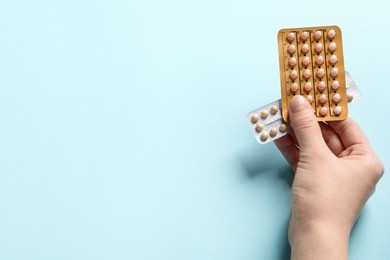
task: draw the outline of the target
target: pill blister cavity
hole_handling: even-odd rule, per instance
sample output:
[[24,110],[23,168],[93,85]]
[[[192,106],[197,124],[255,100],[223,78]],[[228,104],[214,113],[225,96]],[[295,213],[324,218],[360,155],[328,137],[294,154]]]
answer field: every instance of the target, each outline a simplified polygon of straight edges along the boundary
[[261,110],[260,116],[261,114],[261,118],[266,119],[267,118],[269,113],[267,112],[269,111],[264,110],[262,112]]
[[287,34],[287,39],[290,43],[295,40],[295,36],[296,38],[295,33],[291,32]]
[[326,107],[321,107],[321,110],[320,108],[319,112],[321,116],[326,116],[328,113],[328,108]]
[[296,58],[292,57],[293,58],[290,58],[288,63],[290,67],[295,67],[297,63],[297,62]]
[[337,81],[333,81],[331,85],[334,90],[337,90],[340,86],[340,85],[339,81],[335,80]]
[[306,31],[305,31],[301,33],[300,37],[302,41],[306,41],[309,37],[309,33]]
[[312,89],[312,83],[311,82],[307,82],[306,84],[305,82],[304,88],[306,92],[310,92]]
[[337,77],[339,73],[338,69],[336,68],[332,68],[330,73],[333,78]]
[[273,127],[272,127],[269,132],[269,134],[271,137],[275,137],[276,136],[278,132],[277,128]]
[[314,100],[313,101],[313,96],[311,95],[307,95],[306,98],[309,103],[312,104]]
[[333,102],[338,103],[339,103],[341,99],[341,95],[337,93],[335,94],[334,94],[332,98]]
[[298,72],[296,70],[292,70],[290,73],[290,77],[293,81],[294,80],[298,77]]
[[264,132],[260,135],[260,140],[262,141],[266,141],[267,140],[269,136],[268,133]]
[[335,30],[332,29],[328,31],[327,35],[329,38],[330,39],[334,39],[336,35],[336,34]]
[[272,105],[274,106],[271,106],[270,110],[271,114],[275,115],[278,111],[279,110],[277,106],[276,105]]
[[303,77],[306,79],[310,79],[310,78],[312,75],[311,71],[308,69],[306,69],[303,74]]
[[325,82],[321,81],[317,84],[319,85],[317,86],[320,91],[323,91],[326,87],[326,86]]
[[260,123],[257,123],[255,128],[257,132],[261,132],[264,128],[265,127],[264,124]]
[[336,116],[337,114],[337,116],[341,114],[342,112],[342,107],[340,106],[336,106],[333,111]]
[[314,37],[313,38],[317,41],[321,39],[322,37],[322,31],[317,30],[314,34]]
[[308,53],[310,48],[308,44],[304,44],[301,49],[304,54]]
[[335,64],[337,63],[338,59],[336,55],[331,55],[330,60],[329,58],[330,63],[334,65]]
[[279,127],[279,131],[282,132],[288,131],[287,130],[287,125],[285,124],[281,124]]
[[327,101],[327,96],[325,94],[321,94],[323,95],[320,95],[319,99],[318,99],[321,104],[325,104]]
[[292,45],[289,46],[287,50],[288,50],[288,51],[291,55],[295,53],[296,51],[296,46],[292,44]]
[[334,52],[336,49],[336,44],[337,43],[333,42],[331,44],[330,42],[328,49],[330,50],[328,51]]
[[318,65],[322,65],[324,62],[324,58],[322,56],[318,56],[316,59],[317,66]]
[[308,57],[304,57],[302,61],[302,63],[306,68],[310,63],[310,58]]
[[251,117],[251,121],[253,124],[257,123],[259,119],[259,115],[255,114],[254,113]]
[[319,43],[315,45],[315,48],[314,48],[317,53],[321,52],[323,49],[323,47],[321,43]]
[[317,72],[317,77],[321,79],[322,78],[325,76],[325,70],[323,69],[319,69]]
[[290,90],[294,93],[298,91],[299,89],[299,85],[297,83],[293,83],[290,87]]

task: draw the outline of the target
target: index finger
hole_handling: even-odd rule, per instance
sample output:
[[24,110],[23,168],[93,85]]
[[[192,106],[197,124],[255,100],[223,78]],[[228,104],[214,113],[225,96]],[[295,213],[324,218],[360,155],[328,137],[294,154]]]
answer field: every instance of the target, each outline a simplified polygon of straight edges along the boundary
[[330,127],[338,134],[346,149],[347,148],[356,144],[365,144],[369,145],[369,141],[360,127],[352,118],[348,117],[348,118],[342,121],[331,121],[327,122]]

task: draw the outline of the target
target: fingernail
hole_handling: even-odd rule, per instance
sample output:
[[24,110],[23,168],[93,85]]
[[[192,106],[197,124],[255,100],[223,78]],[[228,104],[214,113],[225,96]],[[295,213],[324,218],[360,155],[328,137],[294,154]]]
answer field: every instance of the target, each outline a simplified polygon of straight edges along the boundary
[[309,103],[303,96],[299,95],[293,97],[290,103],[290,108],[293,113],[296,113],[304,110],[310,108],[310,104]]

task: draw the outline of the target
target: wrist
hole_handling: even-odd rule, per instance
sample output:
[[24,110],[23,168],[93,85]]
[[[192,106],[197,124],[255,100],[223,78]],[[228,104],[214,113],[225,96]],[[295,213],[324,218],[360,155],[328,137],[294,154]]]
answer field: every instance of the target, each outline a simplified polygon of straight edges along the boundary
[[291,259],[297,259],[301,260],[310,259],[326,259],[341,260],[348,259],[348,246],[350,231],[350,229],[339,227],[335,225],[323,223],[307,223],[306,225],[302,225],[298,230],[290,230],[289,238],[292,252],[292,256]]

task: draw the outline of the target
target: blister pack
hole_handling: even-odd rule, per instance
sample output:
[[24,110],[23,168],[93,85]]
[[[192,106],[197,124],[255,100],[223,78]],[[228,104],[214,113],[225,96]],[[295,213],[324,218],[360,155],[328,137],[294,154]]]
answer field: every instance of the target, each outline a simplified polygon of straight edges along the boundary
[[341,29],[336,26],[324,26],[322,27],[316,27],[281,29],[278,34],[278,42],[280,73],[281,94],[282,100],[282,113],[284,120],[288,121],[288,109],[291,99],[296,95],[301,95],[307,98],[314,110],[318,121],[325,121],[342,120],[346,118],[348,114],[348,104],[346,96],[346,88],[344,64],[342,40]]
[[[247,114],[246,118],[249,125],[256,139],[260,144],[264,144],[277,139],[285,135],[289,132],[290,128],[289,124],[283,119],[282,112],[282,100],[280,99],[266,105],[252,111]],[[346,92],[346,99],[349,104],[359,101],[361,98],[361,94],[352,78],[349,73],[345,70]]]

